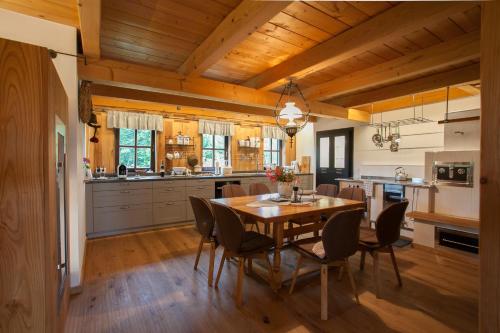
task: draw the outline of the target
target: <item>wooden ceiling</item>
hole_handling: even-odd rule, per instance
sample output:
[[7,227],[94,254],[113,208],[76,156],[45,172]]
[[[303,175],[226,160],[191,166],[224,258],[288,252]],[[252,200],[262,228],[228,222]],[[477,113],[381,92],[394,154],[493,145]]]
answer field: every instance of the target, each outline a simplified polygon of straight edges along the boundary
[[[0,6],[75,26],[75,16],[79,17],[85,54],[94,62],[110,59],[160,70],[162,74],[180,80],[205,79],[204,83],[237,91],[244,88],[246,93],[280,92],[283,83],[291,77],[297,81],[309,101],[317,101],[319,107],[328,109],[328,105],[344,107],[355,107],[378,101],[479,80],[479,38],[481,9],[478,3],[470,2],[320,1],[185,0],[77,0],[61,1],[0,0]],[[162,84],[152,85],[147,78],[142,85],[162,89]],[[267,94],[266,101],[274,95]],[[178,91],[184,93],[182,86]]]

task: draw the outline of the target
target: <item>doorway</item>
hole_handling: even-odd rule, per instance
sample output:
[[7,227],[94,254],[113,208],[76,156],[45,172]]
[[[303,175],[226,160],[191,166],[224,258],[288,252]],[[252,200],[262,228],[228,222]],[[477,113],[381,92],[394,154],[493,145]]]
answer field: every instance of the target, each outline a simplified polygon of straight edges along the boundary
[[316,185],[323,184],[335,184],[339,186],[338,178],[347,178],[352,177],[353,173],[353,128],[340,129],[316,132]]

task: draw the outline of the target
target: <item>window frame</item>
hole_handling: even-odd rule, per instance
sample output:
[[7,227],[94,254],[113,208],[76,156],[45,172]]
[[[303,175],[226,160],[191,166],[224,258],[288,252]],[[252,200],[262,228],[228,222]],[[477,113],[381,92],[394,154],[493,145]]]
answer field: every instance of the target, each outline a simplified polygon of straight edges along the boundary
[[[120,162],[120,147],[129,148],[134,148],[134,163],[135,167],[131,168],[127,167],[128,171],[145,171],[149,170],[156,171],[156,161],[155,157],[156,143],[156,131],[150,129],[151,135],[151,146],[137,146],[137,129],[133,129],[134,131],[134,146],[128,145],[120,145],[120,130],[123,128],[117,128],[115,131],[115,162],[118,166]],[[137,168],[137,148],[150,148],[151,152],[151,159],[149,168]]]
[[[267,165],[265,163],[265,153],[268,152],[271,154],[271,164],[272,166],[273,162],[272,158],[273,152],[277,152],[278,158],[277,166],[282,166],[282,162],[283,158],[282,159],[283,149],[283,140],[275,138],[264,138],[263,143],[263,157],[262,155],[263,161],[263,165]],[[272,140],[277,140],[278,142],[278,149],[276,150],[272,148]],[[270,149],[265,149],[265,139],[269,139],[270,141]]]
[[[224,156],[225,160],[229,160],[229,145],[230,137],[228,136],[224,136],[224,149],[219,148],[215,148],[215,134],[201,134],[201,158],[202,170],[205,171],[215,171],[215,159],[213,159],[213,167],[207,167],[203,166],[203,155],[204,151],[209,150],[207,151],[212,151],[212,156],[216,157],[215,156],[215,151],[219,151],[223,150],[224,152]],[[212,137],[212,148],[204,148],[203,145],[203,135],[211,135]]]

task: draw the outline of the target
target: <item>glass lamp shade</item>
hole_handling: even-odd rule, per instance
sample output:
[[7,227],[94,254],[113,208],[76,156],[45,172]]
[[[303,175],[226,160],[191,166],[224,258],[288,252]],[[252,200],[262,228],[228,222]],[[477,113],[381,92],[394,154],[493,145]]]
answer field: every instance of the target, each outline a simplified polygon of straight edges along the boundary
[[286,104],[285,102],[285,107],[281,110],[279,114],[279,118],[286,119],[290,120],[291,123],[294,119],[298,119],[304,116],[301,110],[295,106],[295,102],[287,102]]

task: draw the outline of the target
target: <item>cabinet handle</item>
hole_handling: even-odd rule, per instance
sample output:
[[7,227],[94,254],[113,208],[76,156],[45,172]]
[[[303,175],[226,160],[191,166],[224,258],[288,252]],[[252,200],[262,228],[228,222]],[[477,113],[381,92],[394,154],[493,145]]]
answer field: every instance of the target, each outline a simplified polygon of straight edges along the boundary
[[166,201],[165,206],[171,206],[176,204],[173,202],[167,202]]
[[127,190],[123,190],[119,192],[125,194],[127,194],[131,192]]
[[206,189],[206,187],[198,187],[196,188],[201,190],[203,189]]
[[130,208],[130,206],[121,206],[120,209],[122,210],[126,210]]
[[163,192],[170,192],[174,191],[174,188],[167,188],[162,191]]

